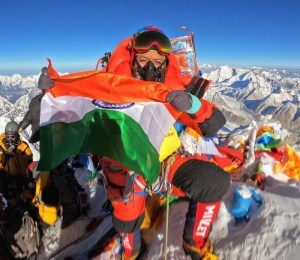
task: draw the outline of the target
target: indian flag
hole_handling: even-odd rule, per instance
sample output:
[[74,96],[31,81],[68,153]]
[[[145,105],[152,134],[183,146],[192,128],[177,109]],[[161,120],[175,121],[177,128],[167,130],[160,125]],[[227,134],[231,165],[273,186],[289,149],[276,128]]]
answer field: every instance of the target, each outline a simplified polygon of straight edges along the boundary
[[44,96],[41,103],[40,130],[40,155],[39,170],[47,171],[55,167],[69,157],[81,153],[92,153],[107,156],[119,162],[131,170],[142,175],[152,184],[160,173],[160,166],[159,153],[162,142],[179,115],[169,104],[163,102],[170,90],[164,85],[160,83],[140,81],[132,78],[105,73],[93,72],[76,73],[63,76],[57,76],[50,63],[49,69],[51,78],[55,78],[55,86],[48,92]]

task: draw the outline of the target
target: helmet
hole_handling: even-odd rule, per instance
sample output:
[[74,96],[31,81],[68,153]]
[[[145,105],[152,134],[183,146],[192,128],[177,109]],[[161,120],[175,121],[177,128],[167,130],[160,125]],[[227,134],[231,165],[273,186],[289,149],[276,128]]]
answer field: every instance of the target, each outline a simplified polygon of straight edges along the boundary
[[19,127],[18,123],[15,122],[15,121],[11,121],[7,123],[5,127],[5,133],[14,133],[18,132]]
[[8,147],[12,146],[10,145],[14,145],[18,144],[19,140],[19,135],[18,131],[19,127],[18,123],[14,122],[15,121],[11,121],[7,123],[5,129],[5,143],[8,149]]

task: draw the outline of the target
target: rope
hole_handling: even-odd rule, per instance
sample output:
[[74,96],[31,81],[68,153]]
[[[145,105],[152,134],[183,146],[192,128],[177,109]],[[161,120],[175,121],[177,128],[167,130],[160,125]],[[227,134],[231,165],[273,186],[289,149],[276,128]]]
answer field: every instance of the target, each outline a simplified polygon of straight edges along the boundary
[[138,179],[135,174],[133,175],[132,176],[133,181],[140,187],[141,191],[142,189],[145,193],[149,193],[156,194],[161,193],[161,191],[163,187],[163,183],[162,178],[160,178],[159,176],[158,181],[155,187],[153,188],[155,189],[150,188],[152,189],[147,188],[147,186],[143,185]]
[[164,259],[167,260],[168,248],[168,237],[169,221],[169,200],[171,189],[170,185],[168,185],[166,199],[166,224],[165,237],[164,254]]

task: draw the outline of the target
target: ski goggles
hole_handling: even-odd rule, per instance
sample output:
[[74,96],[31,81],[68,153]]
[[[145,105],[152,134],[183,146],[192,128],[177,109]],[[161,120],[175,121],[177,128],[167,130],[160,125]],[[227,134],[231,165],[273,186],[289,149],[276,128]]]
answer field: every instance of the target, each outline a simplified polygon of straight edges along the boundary
[[145,31],[136,35],[133,40],[133,48],[138,52],[144,52],[148,51],[153,47],[155,47],[160,53],[165,54],[170,54],[171,50],[171,44],[169,38],[160,32],[158,31]]

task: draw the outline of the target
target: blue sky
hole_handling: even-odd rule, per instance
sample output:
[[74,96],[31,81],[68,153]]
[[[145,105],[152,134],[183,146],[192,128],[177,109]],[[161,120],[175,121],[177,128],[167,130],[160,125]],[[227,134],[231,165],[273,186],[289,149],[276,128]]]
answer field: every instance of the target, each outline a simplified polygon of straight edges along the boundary
[[154,25],[161,28],[170,38],[185,35],[185,31],[180,30],[180,26],[184,25],[194,32],[198,63],[200,65],[206,63],[214,65],[249,66],[277,67],[282,68],[300,68],[300,0],[294,0],[205,0],[151,0],[51,0],[0,0],[0,75],[10,75],[14,73],[27,74],[37,74],[43,66],[47,65],[46,57],[50,57],[55,68],[61,72],[68,72],[94,69],[99,58],[107,51],[112,51],[121,40],[133,34],[140,28],[146,25]]

